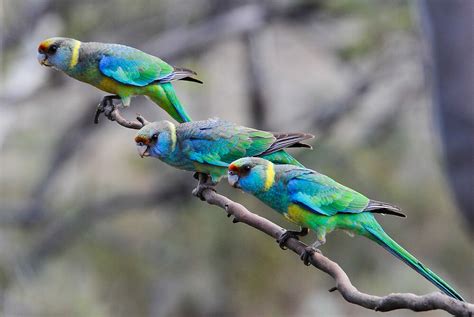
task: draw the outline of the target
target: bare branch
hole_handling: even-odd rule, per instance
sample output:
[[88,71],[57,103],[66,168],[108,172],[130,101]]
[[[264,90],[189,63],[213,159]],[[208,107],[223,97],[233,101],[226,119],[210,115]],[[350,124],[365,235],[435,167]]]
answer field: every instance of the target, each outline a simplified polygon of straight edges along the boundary
[[[137,202],[141,205],[153,205],[164,197],[168,199],[174,195],[180,198],[182,190],[174,188],[169,188],[161,192],[147,193],[143,195],[127,195],[89,205],[80,210],[71,218],[65,218],[56,223],[51,224],[45,235],[17,267],[25,272],[37,270],[45,259],[61,251],[68,245],[96,219],[117,214],[117,211],[131,209]],[[469,303],[459,301],[441,293],[436,292],[420,296],[409,293],[394,293],[383,297],[371,295],[361,292],[353,286],[349,278],[342,268],[336,263],[319,253],[314,253],[310,259],[310,263],[317,268],[331,276],[337,285],[328,291],[333,292],[337,289],[346,301],[376,311],[390,311],[400,309],[409,309],[415,311],[443,310],[457,316],[472,316],[474,312],[474,305]],[[228,216],[234,216],[233,223],[242,222],[277,239],[284,233],[285,229],[266,219],[251,212],[241,205],[219,194],[212,188],[202,186],[199,197],[208,203],[222,208],[226,211]],[[137,129],[142,127],[149,122],[141,116],[137,116],[137,121],[129,121],[123,118],[118,110],[113,110],[110,115],[111,119],[128,128]],[[295,239],[291,238],[284,243],[286,247],[299,255],[303,253],[307,245]]]
[[[339,265],[323,255],[319,253],[314,253],[309,262],[315,267],[331,276],[335,280],[336,284],[330,291],[338,290],[346,301],[376,311],[390,311],[400,309],[409,309],[417,312],[441,309],[457,316],[472,316],[474,313],[474,305],[469,303],[459,301],[439,292],[432,293],[421,296],[409,293],[394,293],[383,297],[371,295],[361,292],[352,284],[348,276]],[[225,210],[229,216],[234,216],[234,222],[242,222],[278,240],[285,231],[285,229],[266,219],[249,211],[242,205],[233,201],[211,189],[203,189],[200,196],[208,203],[219,207]],[[296,239],[290,237],[285,244],[286,247],[300,256],[307,245]]]
[[118,108],[116,108],[110,113],[109,118],[111,121],[115,121],[120,125],[127,128],[140,130],[138,129],[140,129],[145,125],[149,123],[145,118],[140,115],[137,115],[137,121],[131,121],[123,117],[120,112]]
[[[303,2],[295,5],[276,7],[271,7],[261,4],[250,4],[231,9],[215,17],[203,19],[204,22],[185,28],[180,27],[160,33],[158,37],[152,39],[141,45],[145,50],[160,52],[160,56],[165,59],[175,59],[192,55],[207,50],[214,44],[220,41],[254,32],[276,19],[286,19],[298,21],[312,13],[318,12],[319,8],[317,4]],[[51,162],[46,168],[46,172],[34,188],[26,207],[18,206],[0,215],[0,224],[18,225],[28,227],[42,223],[44,219],[44,208],[47,190],[62,168],[76,152],[80,148],[80,144],[93,134],[98,129],[92,129],[92,120],[90,112],[94,105],[87,108],[83,113],[72,125],[54,147]],[[110,113],[112,120],[125,127],[133,129],[140,129],[145,123],[141,121],[130,121],[121,116],[120,112],[115,110]],[[32,15],[42,15],[50,7],[51,1],[47,1],[31,11]],[[10,46],[16,42],[7,37],[5,45]],[[23,95],[22,99],[30,98]],[[31,24],[26,26],[31,29]],[[136,29],[141,29],[139,24]],[[27,15],[31,13],[24,11]],[[128,31],[131,26],[127,26]]]

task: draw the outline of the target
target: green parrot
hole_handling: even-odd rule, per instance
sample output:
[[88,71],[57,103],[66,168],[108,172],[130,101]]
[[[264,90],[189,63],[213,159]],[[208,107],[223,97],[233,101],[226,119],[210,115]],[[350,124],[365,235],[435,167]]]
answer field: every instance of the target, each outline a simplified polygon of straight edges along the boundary
[[227,175],[228,164],[239,158],[249,156],[260,156],[279,164],[291,164],[302,166],[297,160],[283,150],[289,147],[300,147],[311,148],[311,146],[300,142],[314,137],[310,134],[298,133],[273,133],[249,128],[216,118],[206,120],[189,122],[176,125],[169,121],[162,121],[149,123],[139,130],[135,139],[141,157],[148,156],[155,157],[172,166],[181,169],[209,175],[213,184],[217,183],[222,177]]
[[399,245],[384,231],[374,217],[375,213],[405,217],[396,206],[371,199],[315,171],[298,166],[288,165],[276,165],[269,161],[261,158],[242,158],[230,163],[228,171],[228,181],[230,185],[252,194],[266,204],[280,213],[287,219],[301,227],[301,231],[286,231],[278,241],[282,248],[289,237],[295,238],[306,235],[310,229],[315,232],[317,239],[313,245],[307,248],[301,256],[303,261],[308,265],[310,256],[315,252],[317,247],[325,243],[325,236],[334,230],[340,229],[366,237],[380,245],[393,255],[401,260],[432,283],[447,295],[461,301],[465,300],[448,284]]
[[42,65],[55,68],[76,79],[94,86],[113,95],[104,97],[99,106],[98,115],[108,105],[114,107],[112,99],[120,99],[123,106],[129,106],[132,96],[143,95],[148,97],[163,109],[178,122],[187,122],[191,120],[179,101],[172,86],[171,82],[177,80],[183,80],[203,83],[193,77],[196,73],[187,69],[174,67],[157,57],[148,54],[134,48],[123,45],[92,42],[81,42],[75,39],[56,37],[42,41],[38,48],[38,60]]

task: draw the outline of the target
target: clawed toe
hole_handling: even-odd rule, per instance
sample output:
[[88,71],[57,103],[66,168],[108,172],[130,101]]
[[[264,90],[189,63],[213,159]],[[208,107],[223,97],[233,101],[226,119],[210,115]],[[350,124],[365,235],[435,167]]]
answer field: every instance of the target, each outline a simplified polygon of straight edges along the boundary
[[201,199],[203,201],[205,200],[203,196],[203,192],[206,190],[211,190],[215,191],[215,190],[214,186],[205,184],[199,184],[194,190],[193,188],[192,194],[197,197]]
[[115,109],[115,105],[111,102],[109,106],[107,106],[104,110],[104,116],[108,118],[109,120],[114,121],[115,121],[115,119],[112,115],[112,114]]
[[294,238],[298,240],[299,240],[299,236],[297,235],[292,231],[286,230],[276,241],[281,249],[286,250],[287,248],[285,245],[289,238]]
[[301,230],[299,231],[286,230],[277,240],[277,242],[279,245],[281,249],[285,250],[287,249],[285,245],[288,240],[288,239],[293,238],[299,240],[300,235],[301,236],[305,236],[307,235],[309,231],[308,228],[301,228]]
[[94,119],[94,123],[97,124],[99,123],[99,118],[102,113],[110,120],[113,121],[115,120],[112,115],[113,111],[115,110],[115,106],[113,102],[113,99],[118,99],[121,97],[115,96],[107,96],[102,99],[97,108]]
[[202,193],[204,189],[203,190],[202,186],[197,186],[197,187],[193,189],[192,194],[196,197],[200,198],[202,201],[203,199]]
[[311,264],[310,261],[311,258],[314,253],[321,253],[321,251],[311,246],[305,248],[300,257],[303,262],[306,266],[309,266]]
[[197,186],[192,192],[193,195],[199,198],[203,201],[205,200],[203,196],[203,192],[208,189],[211,190],[215,191],[215,189],[216,183],[212,182],[212,181],[209,176],[203,173],[197,172],[195,173],[194,173],[193,177],[198,179],[199,181]]
[[98,106],[94,117],[94,124],[98,124],[99,123],[99,119],[100,115],[104,112],[104,108],[103,103],[102,101]]

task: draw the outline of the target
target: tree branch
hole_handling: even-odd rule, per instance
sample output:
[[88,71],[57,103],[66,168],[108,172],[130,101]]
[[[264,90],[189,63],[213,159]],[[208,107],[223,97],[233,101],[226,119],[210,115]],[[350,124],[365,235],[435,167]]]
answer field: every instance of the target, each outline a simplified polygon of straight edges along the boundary
[[127,119],[122,116],[118,108],[115,108],[108,116],[109,120],[114,121],[115,121],[120,125],[127,128],[139,130],[140,129],[145,125],[149,123],[144,117],[139,114],[137,116],[137,121],[132,121]]
[[[282,19],[282,20],[299,21],[320,9],[319,5],[310,1],[298,3],[294,5],[272,6],[261,4],[250,4],[231,9],[214,17],[203,18],[203,22],[185,28],[181,27],[161,32],[159,36],[140,44],[144,49],[152,52],[159,51],[162,58],[173,60],[205,51],[214,44],[220,41],[256,31],[272,21]],[[80,144],[92,135],[98,129],[91,129],[90,110],[97,105],[92,104],[83,113],[62,136],[52,151],[51,162],[46,168],[46,172],[33,189],[30,200],[24,205],[9,208],[8,212],[0,212],[0,225],[18,225],[28,228],[33,225],[41,224],[45,217],[44,211],[47,191],[61,169],[76,152],[80,148]],[[136,121],[130,121],[121,116],[119,111],[114,110],[109,115],[112,121],[117,121],[118,124],[131,129],[139,129],[148,122]],[[47,1],[31,11],[25,11],[23,15],[41,15],[50,8],[51,1]],[[9,47],[17,42],[7,37],[3,44]],[[114,31],[115,35],[131,29],[128,25],[124,30]],[[135,25],[136,30],[142,29],[143,25],[139,23]],[[25,100],[31,97],[22,95],[21,99]],[[32,25],[24,25],[29,29]],[[112,34],[106,34],[109,38]],[[9,32],[15,34],[19,32]]]
[[[439,292],[435,292],[421,296],[409,293],[393,293],[383,297],[371,295],[361,292],[353,285],[345,272],[339,265],[323,255],[319,253],[314,253],[310,259],[310,263],[317,268],[331,276],[336,281],[336,286],[328,290],[331,292],[338,290],[346,301],[372,310],[385,312],[400,309],[409,309],[417,312],[441,309],[457,316],[474,316],[474,305],[469,303],[459,301]],[[240,222],[244,223],[277,239],[285,232],[285,229],[268,220],[249,211],[242,205],[237,203],[209,188],[202,188],[199,192],[200,198],[208,203],[222,208],[226,211],[228,216],[234,216],[234,223]],[[150,122],[140,115],[137,116],[137,121],[131,121],[124,118],[118,109],[114,109],[109,115],[109,119],[125,127],[133,129],[139,129]],[[286,241],[285,246],[300,256],[307,246],[307,245],[296,239],[291,238]]]
[[[338,290],[345,300],[349,302],[372,310],[385,312],[400,309],[409,309],[417,312],[441,309],[457,316],[470,316],[474,315],[474,305],[469,303],[459,301],[439,292],[432,293],[421,296],[409,293],[393,293],[383,297],[366,294],[359,291],[351,282],[348,276],[339,265],[323,255],[319,253],[314,253],[309,262],[315,267],[331,276],[335,280],[336,286],[329,291]],[[226,211],[229,217],[234,215],[234,222],[242,222],[276,239],[278,239],[285,231],[285,229],[266,219],[249,211],[242,205],[233,201],[211,189],[207,188],[202,190],[201,194],[203,200],[212,205],[218,206]],[[285,244],[286,247],[300,256],[307,245],[296,239],[290,237]]]

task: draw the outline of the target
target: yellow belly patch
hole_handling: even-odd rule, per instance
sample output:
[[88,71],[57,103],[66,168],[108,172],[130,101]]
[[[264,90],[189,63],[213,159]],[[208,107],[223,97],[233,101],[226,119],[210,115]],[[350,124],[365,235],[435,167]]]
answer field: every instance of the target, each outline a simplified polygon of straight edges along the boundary
[[114,80],[110,78],[106,77],[107,78],[102,79],[96,87],[104,91],[115,94],[118,94],[118,83]]
[[104,91],[124,97],[142,95],[146,94],[148,90],[148,86],[142,87],[127,85],[120,83],[109,77],[105,77],[95,86]]
[[308,211],[305,210],[301,207],[295,204],[293,204],[288,207],[288,210],[285,216],[288,220],[299,225],[300,225],[304,224],[307,219],[307,217]]

